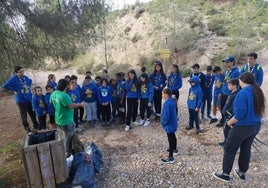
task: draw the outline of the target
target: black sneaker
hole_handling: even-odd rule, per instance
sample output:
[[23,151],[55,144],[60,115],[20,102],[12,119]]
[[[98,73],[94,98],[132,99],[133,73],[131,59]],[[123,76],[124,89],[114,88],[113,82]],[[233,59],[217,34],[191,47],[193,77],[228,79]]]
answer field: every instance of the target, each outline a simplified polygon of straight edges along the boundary
[[193,126],[188,126],[187,125],[186,130],[190,130],[193,129]]
[[200,133],[200,129],[196,129],[196,134],[199,134]]
[[231,180],[230,176],[226,174],[222,173],[216,173],[218,172],[214,173],[213,172],[212,176],[217,179],[224,182],[230,182]]
[[218,121],[218,119],[217,118],[213,118],[210,120],[210,124],[212,124]]
[[166,159],[161,159],[162,163],[174,163],[175,161],[173,157],[169,157]]
[[[173,150],[173,155],[178,155],[179,154],[178,150]],[[169,152],[169,149],[167,149],[167,152]]]
[[223,123],[219,123],[215,126],[218,127],[223,127]]
[[246,176],[244,172],[242,172],[237,168],[235,168],[234,171],[237,176],[242,180],[246,180]]
[[225,142],[219,142],[218,145],[222,147],[224,146]]

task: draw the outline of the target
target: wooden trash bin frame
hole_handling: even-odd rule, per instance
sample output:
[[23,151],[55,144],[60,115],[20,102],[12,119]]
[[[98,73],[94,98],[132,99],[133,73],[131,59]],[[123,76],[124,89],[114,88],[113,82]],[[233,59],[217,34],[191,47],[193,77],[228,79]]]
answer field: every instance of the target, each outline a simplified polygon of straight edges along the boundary
[[27,135],[22,148],[22,157],[24,165],[27,184],[29,188],[41,187],[48,188],[53,188],[57,185],[65,182],[68,177],[66,160],[65,155],[65,149],[64,136],[63,132],[60,132],[54,129],[55,133],[55,139],[51,141],[40,143],[41,144],[29,145],[30,135]]

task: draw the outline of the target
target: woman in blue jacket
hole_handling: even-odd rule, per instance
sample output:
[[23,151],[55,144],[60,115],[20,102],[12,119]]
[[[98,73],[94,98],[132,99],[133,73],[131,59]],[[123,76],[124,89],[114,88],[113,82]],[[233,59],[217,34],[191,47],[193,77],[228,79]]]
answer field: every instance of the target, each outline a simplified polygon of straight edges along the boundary
[[32,80],[28,77],[24,75],[24,71],[22,67],[18,66],[17,65],[14,69],[15,75],[13,76],[7,81],[3,84],[3,88],[14,92],[14,98],[16,103],[17,103],[20,113],[22,121],[24,128],[27,132],[30,132],[31,130],[28,123],[27,118],[27,113],[28,113],[32,121],[34,128],[37,129],[39,125],[36,119],[35,113],[32,109],[32,97],[31,88]]
[[164,74],[162,63],[159,61],[157,61],[155,65],[154,71],[153,72],[150,76],[149,80],[152,82],[154,89],[154,100],[155,116],[155,120],[160,120],[162,104],[161,97],[162,99],[162,91],[165,86],[165,82],[167,79],[165,72]]
[[162,113],[161,124],[163,128],[167,134],[169,145],[169,150],[168,148],[169,155],[167,159],[162,159],[160,160],[164,163],[174,163],[173,153],[177,153],[177,141],[175,133],[177,131],[178,127],[178,123],[176,111],[176,103],[175,103],[173,98],[171,98],[172,92],[170,89],[166,88],[162,91],[162,97],[165,101],[163,105]]
[[32,99],[32,105],[36,115],[37,116],[39,121],[39,125],[38,130],[45,129],[46,129],[46,123],[47,107],[45,103],[45,97],[42,93],[42,88],[38,86],[37,85],[34,89],[34,95]]
[[250,72],[246,72],[241,75],[239,80],[241,89],[238,93],[235,99],[233,107],[233,116],[228,122],[227,120],[227,125],[231,127],[228,137],[224,146],[224,151],[222,167],[222,173],[214,173],[213,176],[218,179],[225,182],[229,182],[231,180],[230,175],[233,165],[236,154],[238,149],[240,148],[240,151],[238,161],[238,168],[234,169],[235,174],[241,179],[244,180],[246,179],[246,173],[249,167],[250,158],[251,154],[251,147],[255,137],[258,134],[261,127],[261,120],[263,115],[265,111],[265,100],[264,93],[254,79],[254,75]]

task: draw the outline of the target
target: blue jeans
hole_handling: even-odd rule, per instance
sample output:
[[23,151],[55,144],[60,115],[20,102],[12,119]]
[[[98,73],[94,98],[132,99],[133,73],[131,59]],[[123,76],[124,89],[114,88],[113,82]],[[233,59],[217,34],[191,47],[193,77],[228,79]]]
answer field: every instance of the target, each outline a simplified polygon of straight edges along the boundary
[[196,130],[200,130],[198,116],[198,112],[194,110],[189,108],[189,126],[192,127],[193,127],[193,126],[195,122]]
[[71,154],[72,152],[72,139],[75,132],[74,131],[75,125],[76,124],[72,123],[71,124],[63,126],[59,126],[62,131],[63,129],[65,136],[65,140],[66,152],[67,154]]
[[240,152],[239,156],[238,161],[239,170],[244,173],[248,171],[251,154],[251,147],[255,137],[259,132],[260,130],[261,124],[256,124],[258,125],[244,126],[234,126],[234,127],[230,129],[224,148],[223,163],[222,165],[223,173],[230,174],[234,161],[237,150],[240,148]]

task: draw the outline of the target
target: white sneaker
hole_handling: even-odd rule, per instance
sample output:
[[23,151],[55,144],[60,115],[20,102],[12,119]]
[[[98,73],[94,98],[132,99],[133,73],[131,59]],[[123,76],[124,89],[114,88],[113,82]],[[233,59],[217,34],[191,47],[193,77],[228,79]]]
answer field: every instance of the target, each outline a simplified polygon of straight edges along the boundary
[[141,119],[140,118],[139,125],[142,126],[144,124],[145,120]]
[[138,121],[134,121],[133,124],[137,126],[139,125],[139,122]]
[[145,126],[149,126],[150,124],[150,120],[146,120],[144,124],[142,125]]
[[127,132],[130,130],[130,126],[126,126],[125,129],[126,133]]

